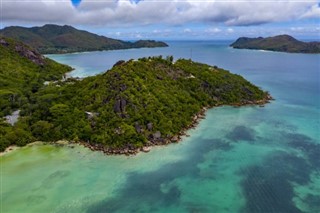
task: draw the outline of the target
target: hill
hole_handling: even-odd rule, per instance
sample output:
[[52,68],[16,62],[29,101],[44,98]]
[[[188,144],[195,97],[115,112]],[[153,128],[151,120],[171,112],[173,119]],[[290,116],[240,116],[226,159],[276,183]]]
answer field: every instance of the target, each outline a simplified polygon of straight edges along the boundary
[[[173,62],[173,57],[156,57],[142,58],[138,60],[120,61],[115,64],[113,68],[102,74],[80,80],[70,78],[64,80],[63,75],[72,69],[46,58],[33,49],[19,42],[6,38],[0,38],[0,118],[0,151],[13,144],[21,146],[37,140],[52,142],[63,139],[82,143],[94,150],[102,150],[107,153],[133,154],[147,146],[165,144],[178,141],[181,134],[187,129],[193,126],[202,115],[204,107],[227,105],[263,104],[270,99],[269,95],[243,78],[220,68],[182,59]],[[13,125],[8,124],[3,117],[19,109],[20,119]]]
[[8,38],[0,37],[0,110],[0,117],[10,113],[12,110],[16,109],[29,98],[32,93],[36,93],[45,81],[53,81],[62,79],[64,74],[72,70],[71,67],[57,63],[52,60],[45,57],[40,54],[35,50],[20,42],[17,42]]
[[54,81],[62,79],[65,73],[71,71],[71,67],[57,63],[52,60],[45,57],[40,54],[35,50],[20,42],[18,42],[8,38],[0,37],[0,151],[11,144],[24,144],[31,141],[31,135],[28,131],[28,122],[25,120],[20,122],[15,126],[13,127],[4,121],[3,116],[11,114],[15,110],[19,109],[24,106],[27,106],[32,100],[37,92],[43,85],[45,81]]
[[264,38],[260,37],[256,38],[252,38],[242,37],[238,39],[233,43],[230,46],[234,48],[241,49],[251,49],[266,50],[283,52],[296,53],[320,53],[320,42],[304,42],[297,40],[294,38],[288,35],[281,35],[277,36]]
[[76,52],[93,51],[106,50],[127,49],[131,48],[154,47],[164,47],[169,46],[163,42],[159,42],[151,40],[142,40],[135,42],[128,42],[105,37],[101,36],[85,31],[77,29],[71,26],[64,25],[63,26],[48,24],[41,27],[33,27],[29,28],[16,26],[7,27],[1,30],[0,31],[0,35],[18,40],[33,47],[43,54],[68,53]]
[[21,111],[28,123],[25,129],[34,140],[55,141],[62,139],[80,142],[94,150],[102,150],[107,153],[133,154],[147,146],[165,144],[178,141],[180,133],[193,126],[204,107],[211,107],[221,105],[263,104],[270,99],[269,95],[240,76],[219,68],[182,59],[173,63],[173,58],[151,57],[153,58],[142,58],[136,61],[120,61],[110,70],[102,74],[84,79],[80,81],[72,79],[63,82],[53,83],[41,88],[34,97],[32,101],[22,107]]

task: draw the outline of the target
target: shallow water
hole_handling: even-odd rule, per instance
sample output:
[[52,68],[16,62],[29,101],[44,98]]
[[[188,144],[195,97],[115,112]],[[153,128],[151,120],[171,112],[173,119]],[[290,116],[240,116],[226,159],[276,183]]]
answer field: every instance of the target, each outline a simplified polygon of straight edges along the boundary
[[78,68],[71,75],[84,76],[95,74],[111,67],[117,60],[152,55],[172,55],[176,57],[185,57],[229,69],[242,75],[265,90],[269,90],[276,100],[264,107],[247,106],[238,108],[230,107],[222,107],[210,109],[197,128],[189,131],[190,137],[186,137],[181,143],[154,148],[148,153],[141,153],[135,156],[108,156],[77,146],[73,148],[50,145],[25,147],[1,157],[1,212],[173,212],[275,212],[302,212],[313,213],[320,212],[320,138],[320,59],[320,55],[291,54],[245,50],[235,50],[227,47],[228,42],[205,41],[207,42],[171,42],[169,48],[142,49],[49,56]]

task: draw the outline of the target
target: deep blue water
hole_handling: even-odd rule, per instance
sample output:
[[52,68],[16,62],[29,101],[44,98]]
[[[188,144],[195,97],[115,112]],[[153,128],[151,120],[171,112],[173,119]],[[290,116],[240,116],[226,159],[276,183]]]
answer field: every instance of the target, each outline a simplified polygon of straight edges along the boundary
[[79,147],[72,149],[64,147],[55,147],[51,145],[26,147],[3,156],[2,163],[3,172],[1,196],[6,198],[2,200],[3,212],[43,212],[47,211],[56,212],[186,212],[296,213],[316,213],[320,211],[320,55],[282,53],[252,50],[238,50],[228,47],[229,41],[172,41],[169,48],[138,49],[59,55],[50,55],[49,57],[77,68],[71,75],[83,77],[100,73],[112,67],[118,60],[136,58],[153,55],[172,55],[176,58],[187,58],[221,67],[243,76],[263,89],[269,91],[276,100],[262,107],[250,106],[237,108],[231,107],[221,107],[210,109],[197,128],[189,131],[190,137],[186,137],[181,143],[155,148],[148,153],[141,153],[134,157],[116,156],[108,156]]

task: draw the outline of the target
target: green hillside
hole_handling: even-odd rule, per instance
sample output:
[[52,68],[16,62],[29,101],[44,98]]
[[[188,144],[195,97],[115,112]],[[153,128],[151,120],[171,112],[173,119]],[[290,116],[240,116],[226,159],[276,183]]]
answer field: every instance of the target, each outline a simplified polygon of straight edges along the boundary
[[64,53],[77,52],[90,51],[105,50],[126,49],[130,48],[153,47],[163,47],[168,46],[165,42],[158,42],[151,40],[142,40],[135,42],[127,42],[119,40],[109,38],[102,36],[97,35],[86,31],[76,29],[76,28],[67,25],[61,26],[48,24],[41,27],[33,27],[29,28],[16,26],[8,27],[0,30],[0,35],[18,40],[27,44],[38,50],[41,54]]
[[[122,61],[117,62],[112,69],[102,74],[80,80],[73,79],[61,80],[63,75],[72,69],[67,66],[59,64],[44,57],[24,44],[5,38],[0,38],[0,75],[1,117],[9,114],[18,109],[21,110],[19,121],[12,126],[3,119],[0,119],[0,151],[13,144],[21,146],[36,140],[47,141],[55,141],[63,139],[82,143],[95,150],[102,150],[108,153],[134,153],[142,147],[157,144],[165,144],[177,141],[179,134],[193,125],[203,108],[223,105],[264,104],[270,99],[269,95],[240,76],[219,68],[182,59],[174,63],[172,56],[165,59],[158,57],[142,58],[138,60]],[[45,80],[52,83],[44,84]]]
[[320,42],[305,42],[299,41],[292,37],[288,35],[279,35],[279,36],[264,38],[260,37],[256,38],[252,38],[242,37],[238,39],[233,43],[229,46],[231,46],[238,49],[253,49],[266,50],[283,52],[298,53],[320,53]]
[[176,136],[194,122],[194,117],[202,108],[225,104],[233,105],[252,104],[261,104],[267,102],[268,94],[264,92],[241,77],[219,68],[182,59],[172,64],[172,56],[165,59],[155,57],[153,58],[143,58],[136,61],[131,60],[127,62],[120,61],[110,70],[103,74],[77,81],[71,79],[67,82],[62,82],[58,84],[53,84],[43,88],[38,92],[35,100],[23,109],[24,114],[30,115],[28,120],[33,137],[39,140],[52,141],[63,139],[82,142],[93,149],[100,150],[110,153],[133,153],[143,146],[157,144],[164,144],[178,140]]
[[44,57],[34,50],[20,42],[17,42],[11,39],[0,37],[0,116],[3,116],[11,112],[27,101],[27,99],[41,87],[45,81],[52,81],[61,79],[66,72],[71,71],[71,67],[59,64],[49,59]]
[[11,144],[23,145],[33,140],[32,136],[28,129],[29,123],[23,118],[13,127],[7,123],[2,118],[16,110],[28,105],[32,100],[37,92],[43,85],[45,81],[51,81],[60,80],[66,72],[71,71],[71,67],[60,64],[42,56],[36,51],[21,43],[8,38],[0,37],[0,151]]

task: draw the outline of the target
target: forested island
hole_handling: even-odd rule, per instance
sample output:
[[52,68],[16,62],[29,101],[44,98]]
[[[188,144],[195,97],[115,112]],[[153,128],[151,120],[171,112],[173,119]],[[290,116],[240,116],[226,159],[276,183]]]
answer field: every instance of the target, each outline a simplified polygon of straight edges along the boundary
[[24,43],[34,48],[42,54],[52,54],[67,53],[91,51],[114,50],[120,49],[141,48],[166,47],[168,46],[166,43],[152,40],[140,40],[135,42],[131,42],[119,40],[97,35],[83,30],[79,30],[71,26],[65,25],[63,26],[48,24],[41,27],[31,27],[31,28],[16,26],[7,27],[1,30],[0,31],[0,36],[8,37]]
[[[36,141],[53,142],[62,139],[83,144],[93,150],[100,150],[106,153],[123,154],[133,154],[141,150],[145,151],[149,146],[166,144],[179,141],[181,134],[193,126],[203,115],[205,108],[223,105],[231,105],[238,106],[250,104],[262,105],[268,102],[271,98],[269,94],[246,80],[242,77],[217,67],[199,63],[184,59],[174,61],[173,57],[155,57],[141,58],[137,60],[119,61],[110,70],[95,76],[82,79],[64,78],[64,73],[71,71],[70,67],[55,62],[46,58],[22,43],[3,37],[0,41],[0,98],[1,104],[0,119],[0,151],[11,145],[23,146],[28,143]],[[18,122],[12,125],[8,123],[4,117],[16,111],[20,109]]]
[[277,36],[264,38],[262,37],[254,38],[242,37],[238,38],[235,42],[230,45],[231,47],[239,49],[250,49],[265,50],[282,52],[295,53],[320,53],[320,42],[303,42],[296,39],[288,35],[279,35]]

